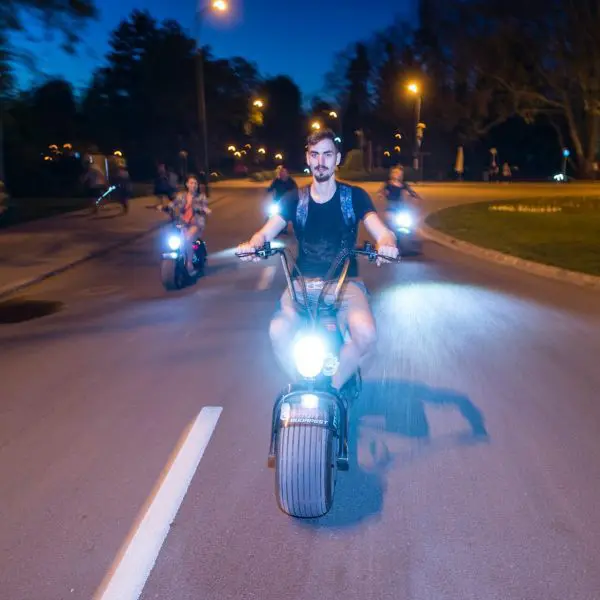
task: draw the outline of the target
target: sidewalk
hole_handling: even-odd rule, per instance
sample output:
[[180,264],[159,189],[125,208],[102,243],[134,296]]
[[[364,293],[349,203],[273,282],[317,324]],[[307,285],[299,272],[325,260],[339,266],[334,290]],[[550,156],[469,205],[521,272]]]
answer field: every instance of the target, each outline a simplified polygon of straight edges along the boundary
[[79,211],[30,222],[0,230],[0,298],[69,268],[93,257],[130,242],[158,228],[169,221],[165,215],[146,207],[155,205],[155,197],[143,197],[131,200],[129,215],[122,216],[118,205],[112,204],[102,208],[95,217],[88,211]]

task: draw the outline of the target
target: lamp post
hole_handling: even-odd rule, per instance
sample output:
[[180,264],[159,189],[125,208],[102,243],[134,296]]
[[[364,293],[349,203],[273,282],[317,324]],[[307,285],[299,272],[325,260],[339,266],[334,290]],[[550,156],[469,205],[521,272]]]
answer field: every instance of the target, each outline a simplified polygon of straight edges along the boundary
[[204,72],[204,60],[200,37],[201,28],[204,16],[210,10],[217,12],[226,12],[228,8],[228,4],[226,0],[213,0],[208,4],[204,5],[198,4],[196,16],[197,18],[197,36],[196,69],[198,94],[198,114],[200,127],[201,151],[202,160],[206,179],[206,191],[208,195],[208,186],[210,175],[209,167],[208,146],[205,91]]
[[562,165],[562,169],[563,181],[567,181],[567,166],[568,158],[570,155],[570,151],[569,149],[565,147],[562,151],[563,161]]
[[424,127],[421,123],[421,117],[422,95],[419,85],[415,82],[412,82],[408,84],[407,88],[409,92],[416,96],[415,115],[416,120],[415,127],[415,139],[414,152],[413,167],[416,172],[420,170],[420,151],[422,140]]

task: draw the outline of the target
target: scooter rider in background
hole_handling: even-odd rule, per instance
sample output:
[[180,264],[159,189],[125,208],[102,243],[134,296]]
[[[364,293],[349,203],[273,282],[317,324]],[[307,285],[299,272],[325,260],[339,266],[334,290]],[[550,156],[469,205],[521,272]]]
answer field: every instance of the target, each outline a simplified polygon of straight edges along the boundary
[[186,258],[188,271],[192,275],[194,271],[193,266],[193,243],[197,238],[202,236],[206,223],[206,216],[212,213],[208,205],[207,195],[200,188],[200,184],[198,178],[193,175],[189,175],[185,182],[185,190],[176,194],[174,198],[166,207],[158,206],[157,209],[171,212],[173,218],[179,218],[186,226],[185,232],[186,246]]
[[[279,213],[281,200],[287,192],[297,189],[297,185],[293,178],[289,174],[288,170],[285,166],[281,165],[276,168],[276,176],[267,190],[267,193],[272,194],[272,200],[268,212],[269,217]],[[283,233],[288,233],[288,226],[287,223]]]
[[388,181],[379,192],[380,197],[387,201],[386,210],[393,211],[403,207],[407,194],[419,201],[423,200],[404,180],[404,170],[403,166],[399,165],[391,168]]

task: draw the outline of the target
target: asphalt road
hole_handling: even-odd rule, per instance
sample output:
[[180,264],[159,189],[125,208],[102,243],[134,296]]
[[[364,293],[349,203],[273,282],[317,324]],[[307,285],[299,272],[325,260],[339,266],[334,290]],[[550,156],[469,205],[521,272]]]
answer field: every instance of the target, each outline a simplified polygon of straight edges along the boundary
[[[430,243],[423,256],[392,268],[363,265],[362,272],[371,291],[380,331],[378,359],[365,375],[365,389],[352,414],[351,471],[340,474],[334,507],[328,516],[314,521],[294,521],[278,511],[273,494],[273,472],[265,467],[272,400],[285,381],[273,363],[267,335],[268,321],[285,282],[279,266],[273,275],[268,264],[239,265],[231,255],[232,247],[262,222],[260,192],[237,189],[215,209],[207,237],[211,258],[207,277],[188,290],[167,294],[160,286],[157,261],[160,235],[148,238],[27,290],[16,299],[32,303],[26,309],[0,307],[0,322],[45,312],[46,316],[0,326],[0,598],[14,600],[91,599],[139,521],[186,430],[205,406],[223,407],[220,417],[143,591],[142,600],[302,600],[344,598],[348,600],[598,600],[600,596],[600,401],[600,304],[598,294],[468,258]],[[434,186],[422,190],[430,206],[447,203],[454,192]],[[482,186],[469,192],[484,197],[498,193]]]

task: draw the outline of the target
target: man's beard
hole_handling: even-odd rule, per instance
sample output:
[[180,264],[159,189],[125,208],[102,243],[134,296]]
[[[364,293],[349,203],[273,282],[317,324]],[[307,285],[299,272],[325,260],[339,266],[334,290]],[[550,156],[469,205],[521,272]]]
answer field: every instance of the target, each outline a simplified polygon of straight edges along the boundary
[[316,168],[314,169],[313,170],[313,175],[316,181],[320,183],[328,181],[333,176],[333,172],[332,171],[324,170],[320,170]]

